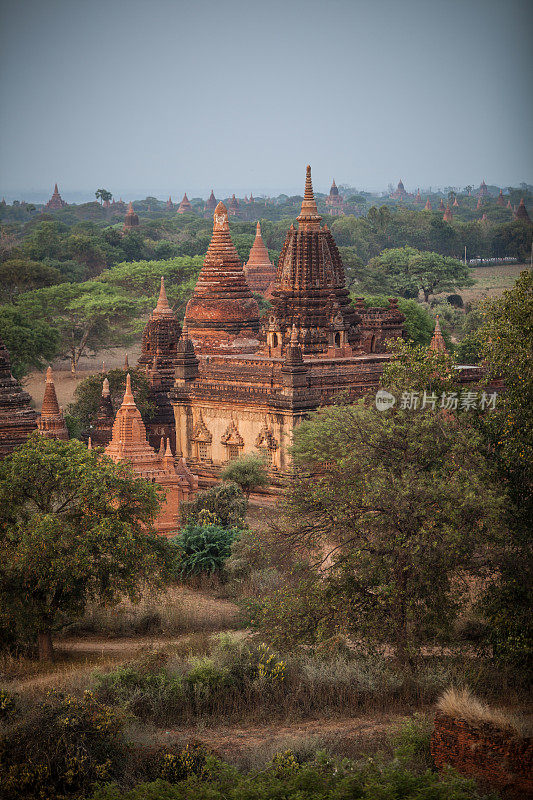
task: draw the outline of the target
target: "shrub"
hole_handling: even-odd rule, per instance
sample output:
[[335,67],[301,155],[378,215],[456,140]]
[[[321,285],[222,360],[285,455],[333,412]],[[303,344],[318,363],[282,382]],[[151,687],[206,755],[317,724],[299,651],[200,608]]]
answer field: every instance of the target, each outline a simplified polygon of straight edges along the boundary
[[177,753],[166,753],[162,756],[159,769],[159,777],[164,780],[170,783],[176,783],[185,779],[193,775],[201,777],[206,777],[206,763],[208,752],[203,744],[196,742],[190,742],[184,749]]
[[4,721],[14,717],[17,711],[17,705],[13,696],[5,690],[0,689],[0,720]]
[[415,764],[422,768],[429,768],[433,766],[433,763],[430,751],[430,744],[433,725],[429,719],[421,715],[415,714],[412,718],[398,726],[393,732],[391,736],[391,742],[396,756]]
[[180,535],[171,540],[176,546],[178,553],[176,564],[176,572],[182,576],[198,575],[204,573],[211,574],[222,571],[226,559],[230,556],[232,543],[239,534],[238,530],[234,528],[230,529],[214,524],[200,525],[188,523],[183,530]]
[[189,503],[181,503],[180,509],[181,522],[195,524],[203,524],[206,511],[214,515],[209,521],[229,529],[236,527],[242,528],[246,512],[246,501],[240,488],[235,483],[223,482],[197,494],[194,500]]
[[257,488],[266,486],[268,482],[265,461],[261,456],[252,453],[233,460],[227,465],[221,474],[222,480],[235,482],[241,489],[247,499],[252,491]]
[[32,710],[31,714],[7,727],[0,738],[0,773],[2,777],[2,799],[7,800],[37,800],[75,796],[92,790],[97,782],[121,778],[126,749],[122,735],[122,721],[110,708],[97,701],[91,693],[86,693],[82,701],[69,696],[52,696]]

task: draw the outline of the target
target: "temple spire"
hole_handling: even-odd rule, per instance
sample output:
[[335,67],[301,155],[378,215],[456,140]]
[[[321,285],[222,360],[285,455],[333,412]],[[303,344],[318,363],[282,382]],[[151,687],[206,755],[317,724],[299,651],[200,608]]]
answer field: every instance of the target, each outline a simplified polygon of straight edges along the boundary
[[52,370],[50,366],[48,366],[46,374],[46,382],[41,414],[50,415],[58,415],[60,411],[56,393]]
[[169,304],[166,293],[164,281],[164,276],[161,277],[160,290],[158,300],[155,308],[152,313],[152,318],[158,318],[164,316],[175,316]]
[[126,387],[122,405],[131,405],[136,406],[132,391],[131,384],[131,378],[129,372],[126,377]]
[[302,203],[301,212],[297,219],[299,223],[299,230],[303,231],[320,230],[320,226],[321,216],[319,215],[314,195],[311,176],[311,167],[307,164],[306,171],[306,176],[304,198]]
[[435,352],[447,353],[447,349],[442,333],[439,320],[439,315],[436,316],[436,321],[433,335],[429,346],[429,350]]

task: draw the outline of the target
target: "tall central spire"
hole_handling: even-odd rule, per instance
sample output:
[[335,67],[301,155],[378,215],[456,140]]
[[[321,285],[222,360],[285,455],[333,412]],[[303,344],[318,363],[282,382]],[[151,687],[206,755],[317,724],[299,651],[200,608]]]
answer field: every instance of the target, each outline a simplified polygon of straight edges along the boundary
[[313,191],[311,175],[311,167],[307,164],[306,173],[306,178],[304,196],[300,214],[297,218],[299,225],[299,230],[304,231],[320,230],[321,215],[319,215]]

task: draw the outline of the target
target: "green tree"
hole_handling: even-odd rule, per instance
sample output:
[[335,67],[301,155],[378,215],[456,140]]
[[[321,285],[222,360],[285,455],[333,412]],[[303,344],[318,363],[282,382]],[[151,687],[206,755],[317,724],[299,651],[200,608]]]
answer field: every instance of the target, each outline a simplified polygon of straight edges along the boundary
[[247,454],[231,461],[224,469],[221,474],[222,481],[234,482],[239,486],[248,500],[251,492],[255,489],[268,485],[268,478],[264,458],[259,455],[253,454]]
[[390,291],[398,293],[406,297],[418,295],[419,291],[423,292],[425,302],[428,302],[430,295],[446,291],[453,291],[473,285],[475,281],[471,278],[470,269],[459,260],[433,252],[424,252],[411,247],[386,249],[381,255],[371,260],[369,267],[376,280],[382,280],[384,287],[390,287]]
[[353,630],[373,641],[394,643],[399,659],[404,662],[417,655],[424,640],[443,641],[448,637],[465,588],[459,576],[479,570],[487,543],[496,538],[504,499],[481,452],[480,436],[470,428],[465,416],[450,419],[429,410],[377,410],[360,402],[353,406],[329,407],[296,428],[293,450],[295,476],[288,493],[286,511],[294,544],[318,553],[321,561],[329,564],[327,580],[335,597],[341,596]]
[[113,194],[107,190],[103,188],[99,188],[95,193],[97,200],[100,200],[102,204],[107,201],[111,201]]
[[40,658],[52,658],[52,632],[64,620],[79,617],[90,600],[113,604],[125,595],[133,602],[139,599],[144,586],[162,586],[170,564],[168,544],[152,534],[152,522],[160,506],[155,487],[147,481],[135,477],[128,465],[114,463],[77,441],[61,442],[33,434],[22,447],[18,448],[0,464],[0,595],[2,614],[12,619],[15,625],[37,637]]
[[212,574],[222,570],[226,561],[231,554],[232,545],[239,532],[237,528],[228,529],[216,524],[196,525],[189,522],[178,536],[170,540],[178,549],[178,556],[176,568],[178,573],[182,576],[198,575],[203,573]]
[[0,299],[11,301],[19,293],[59,283],[61,279],[61,273],[55,268],[42,263],[23,259],[10,259],[0,264]]
[[533,546],[531,536],[531,521],[533,517],[533,358],[533,272],[523,271],[512,290],[504,292],[502,297],[485,302],[483,322],[478,333],[487,380],[503,381],[504,390],[500,395],[494,411],[489,415],[480,413],[477,420],[479,429],[485,439],[489,455],[494,461],[502,482],[508,489],[510,499],[505,517],[509,532],[492,574],[495,580],[488,591],[483,606],[484,613],[489,622],[490,637],[496,658],[528,672],[533,668],[533,627],[530,611],[533,600]]
[[30,234],[23,244],[23,250],[26,257],[36,261],[41,261],[46,258],[53,259],[59,258],[61,250],[62,240],[62,235],[66,230],[66,226],[56,221],[42,221]]
[[188,503],[182,503],[180,507],[180,515],[182,522],[201,525],[209,523],[218,524],[225,528],[243,527],[246,510],[246,503],[241,489],[236,483],[222,482],[210,488],[197,494],[194,500]]
[[35,320],[51,320],[59,335],[59,351],[61,355],[70,359],[72,373],[75,374],[79,359],[88,352],[93,352],[110,342],[116,345],[128,342],[133,334],[134,324],[138,317],[140,308],[139,301],[107,284],[94,281],[89,281],[82,284],[65,283],[27,293],[21,296],[18,306],[23,314],[29,315]]
[[57,356],[59,349],[59,335],[56,329],[43,319],[36,319],[30,315],[24,313],[14,305],[2,305],[0,309],[0,336],[8,350],[10,356],[12,373],[17,378],[21,378],[33,369],[41,370]]

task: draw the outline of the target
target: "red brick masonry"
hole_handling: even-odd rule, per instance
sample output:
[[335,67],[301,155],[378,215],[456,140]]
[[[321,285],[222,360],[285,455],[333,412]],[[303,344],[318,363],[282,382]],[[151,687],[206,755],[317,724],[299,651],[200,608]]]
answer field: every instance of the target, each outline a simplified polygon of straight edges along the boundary
[[461,719],[453,718],[437,712],[431,743],[431,752],[437,768],[448,764],[454,767],[462,774],[479,780],[502,792],[502,796],[514,800],[525,800],[533,797],[533,739],[520,737],[509,730],[504,731],[488,723],[473,724]]

